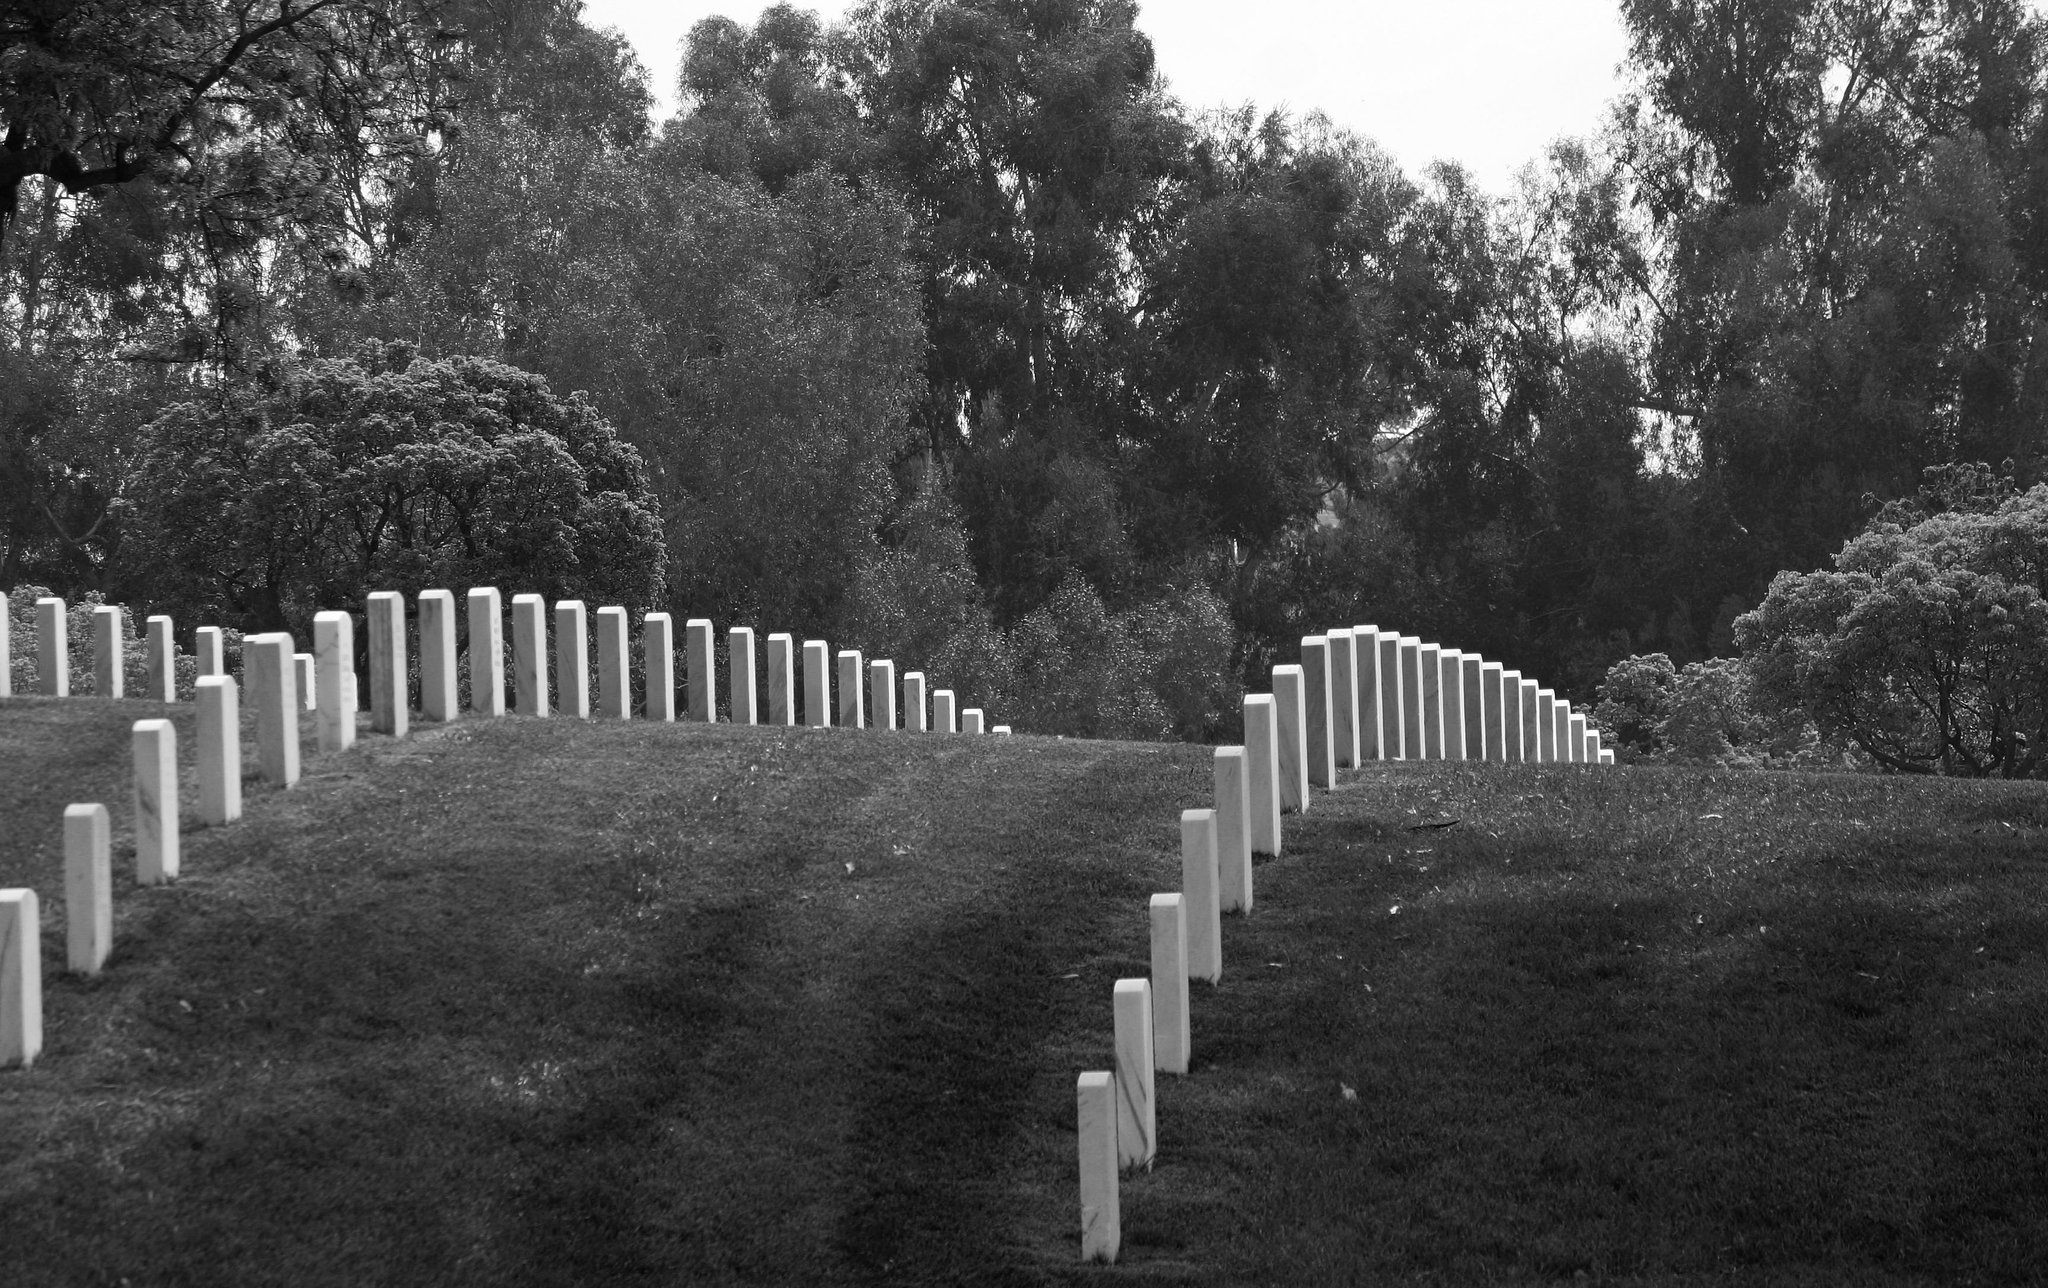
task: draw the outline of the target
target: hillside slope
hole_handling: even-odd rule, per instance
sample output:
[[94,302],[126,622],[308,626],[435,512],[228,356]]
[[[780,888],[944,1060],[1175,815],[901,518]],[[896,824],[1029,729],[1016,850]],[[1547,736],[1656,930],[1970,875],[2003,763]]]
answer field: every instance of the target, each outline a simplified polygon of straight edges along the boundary
[[68,800],[105,799],[124,825],[128,724],[148,703],[0,702],[0,881],[44,894],[48,1047],[35,1070],[0,1077],[0,1257],[38,1283],[1059,1283],[1124,1277],[1221,1283],[1594,1280],[1656,1284],[1731,1273],[1751,1282],[2023,1281],[2048,1262],[2048,1135],[2039,1098],[2048,1020],[2048,793],[2041,786],[1585,768],[1373,767],[1288,822],[1288,855],[1260,865],[1254,915],[1227,921],[1224,983],[1195,989],[1195,1071],[1161,1083],[1159,1166],[1124,1184],[1125,1265],[1107,1272],[1076,1265],[1072,1081],[1078,1069],[1109,1067],[1111,982],[1147,972],[1146,897],[1179,886],[1178,810],[1208,801],[1207,748],[551,721],[467,722],[310,760],[294,792],[251,789],[243,823],[189,831],[181,882],[138,891],[117,834],[117,953],[99,981],[63,976],[59,816]]

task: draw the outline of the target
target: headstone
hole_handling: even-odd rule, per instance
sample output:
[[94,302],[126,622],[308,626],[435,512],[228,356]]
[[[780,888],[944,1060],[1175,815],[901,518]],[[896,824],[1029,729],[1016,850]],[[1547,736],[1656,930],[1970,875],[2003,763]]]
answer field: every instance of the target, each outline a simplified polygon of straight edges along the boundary
[[1380,698],[1380,737],[1377,760],[1397,760],[1403,758],[1405,721],[1403,697],[1403,668],[1401,664],[1401,639],[1396,633],[1376,632],[1378,646],[1377,675]]
[[296,783],[300,774],[298,703],[291,636],[281,632],[246,637],[243,642],[244,664],[257,722],[259,762],[262,778],[273,785],[288,788]]
[[1336,786],[1336,753],[1334,731],[1336,719],[1333,685],[1332,641],[1326,634],[1302,639],[1302,671],[1305,714],[1304,735],[1305,769],[1309,786],[1330,790]]
[[296,692],[299,696],[299,709],[307,711],[315,710],[317,694],[315,683],[315,655],[311,653],[293,653]]
[[1439,644],[1419,644],[1418,657],[1422,750],[1419,759],[1440,760],[1444,757],[1442,694],[1442,649]]
[[643,616],[644,685],[646,719],[670,724],[676,719],[674,643],[672,616],[665,612],[650,612]]
[[513,599],[514,700],[516,714],[541,718],[548,717],[551,708],[549,696],[545,601],[539,594],[516,594]]
[[767,638],[768,724],[786,727],[796,724],[796,687],[794,681],[794,639],[789,633],[774,633]]
[[145,886],[163,884],[177,879],[180,863],[180,829],[175,730],[169,719],[137,720],[132,727],[134,836],[136,849],[136,883]]
[[1149,1168],[1156,1154],[1156,1127],[1152,1001],[1149,980],[1125,978],[1117,980],[1114,987],[1115,1070],[1117,1089],[1117,1129],[1119,1165]]
[[1115,1263],[1120,1247],[1119,1173],[1118,1169],[1115,1077],[1111,1071],[1087,1071],[1078,1075],[1076,1092],[1080,1206],[1081,1210],[1081,1255],[1084,1262]]
[[1187,975],[1216,985],[1222,973],[1222,946],[1220,922],[1224,876],[1219,865],[1217,816],[1214,809],[1191,809],[1181,812],[1182,893],[1185,897]]
[[1597,764],[1602,763],[1601,758],[1603,751],[1603,740],[1601,731],[1596,728],[1588,730],[1588,737],[1587,746],[1589,763]]
[[1556,703],[1554,692],[1548,689],[1539,689],[1537,696],[1536,717],[1539,746],[1539,759],[1541,763],[1555,763],[1558,758]]
[[921,672],[908,672],[903,678],[904,728],[911,732],[925,733],[929,728],[925,695],[926,685],[925,675]]
[[468,656],[471,711],[480,717],[502,717],[506,711],[504,672],[504,635],[501,594],[496,588],[473,588],[468,591]]
[[803,644],[804,672],[804,710],[805,722],[808,726],[818,728],[828,727],[832,724],[829,670],[830,666],[829,647],[827,641],[809,640]]
[[11,611],[9,595],[0,590],[0,698],[12,697],[11,636]]
[[334,611],[316,612],[314,622],[317,749],[323,752],[346,750],[355,741],[356,719],[347,684],[354,667],[353,622],[349,613]]
[[624,606],[602,606],[595,613],[596,645],[599,677],[597,715],[609,719],[630,719],[632,702],[629,647],[629,623]]
[[0,889],[0,1067],[31,1067],[41,1051],[43,1038],[39,906],[33,889]]
[[1328,633],[1331,659],[1330,685],[1333,722],[1331,727],[1335,764],[1338,768],[1355,768],[1359,765],[1358,706],[1358,654],[1356,634],[1352,628],[1339,628]]
[[1482,735],[1481,746],[1484,758],[1491,763],[1506,763],[1504,704],[1504,669],[1501,663],[1487,662],[1481,665],[1480,679]]
[[716,685],[713,625],[709,619],[689,619],[686,623],[686,673],[689,718],[694,721],[709,723],[716,722]]
[[367,602],[367,622],[371,687],[371,723],[374,731],[400,737],[407,735],[410,710],[404,598],[399,592],[371,592]]
[[1440,703],[1443,722],[1443,759],[1461,761],[1465,759],[1465,728],[1463,696],[1463,670],[1464,654],[1459,650],[1444,649],[1440,655]]
[[1610,749],[1603,749],[1600,753],[1600,763],[1604,765],[1611,765],[1615,763],[1615,752]]
[[1006,725],[996,725],[990,730],[991,736],[1012,736],[1012,726]]
[[[200,795],[200,819],[209,826],[222,826],[241,817],[242,764],[238,685],[230,676],[204,676],[195,680],[195,702],[197,709],[197,752]],[[326,747],[324,710],[321,719],[323,751]]]
[[1540,732],[1540,723],[1537,712],[1541,690],[1537,681],[1525,678],[1522,682],[1521,717],[1524,762],[1533,764],[1542,763]]
[[93,609],[94,635],[95,695],[104,698],[118,699],[124,697],[125,665],[122,610],[115,606],[102,605]]
[[1523,764],[1521,706],[1521,674],[1517,671],[1503,669],[1501,676],[1501,699],[1502,747],[1505,763]]
[[760,723],[759,718],[754,629],[736,625],[728,630],[729,705],[731,722],[737,725],[753,726]]
[[978,708],[968,708],[961,713],[961,724],[963,733],[973,735],[982,735],[985,731],[984,712]]
[[579,600],[560,600],[554,606],[556,712],[572,718],[588,719],[590,714],[589,691],[588,636],[585,604]]
[[837,655],[838,724],[843,728],[860,729],[866,726],[862,654],[857,650],[840,650]]
[[1248,776],[1248,823],[1251,852],[1278,856],[1281,846],[1280,809],[1280,735],[1276,702],[1272,695],[1247,695],[1243,700],[1243,719]]
[[456,608],[453,592],[444,588],[421,591],[417,597],[417,625],[420,655],[420,707],[424,719],[444,723],[458,719],[460,708],[458,689]]
[[224,630],[218,627],[199,627],[195,631],[196,676],[226,676]]
[[955,697],[953,690],[936,690],[932,696],[933,714],[933,732],[949,734],[958,732]]
[[38,647],[37,652],[38,692],[45,696],[68,697],[70,690],[69,677],[68,624],[65,601],[55,597],[42,597],[37,600]]
[[1185,895],[1178,893],[1155,893],[1150,900],[1151,983],[1154,1007],[1154,1053],[1157,1070],[1177,1074],[1187,1074],[1190,1060],[1190,1011],[1188,954]]
[[1484,669],[1486,665],[1478,654],[1466,653],[1461,660],[1462,671],[1460,688],[1464,730],[1462,753],[1465,759],[1480,761],[1487,760],[1486,739],[1487,730],[1484,713]]
[[875,729],[894,731],[898,726],[896,703],[895,666],[892,660],[877,660],[869,663],[869,704]]
[[1251,910],[1252,882],[1251,789],[1243,747],[1217,747],[1215,758],[1216,801],[1216,905],[1218,912],[1247,912]]
[[146,619],[147,639],[146,668],[148,691],[140,695],[147,700],[168,703],[176,701],[175,646],[173,638],[173,619],[166,615],[153,615]]
[[97,975],[110,955],[113,935],[111,875],[110,828],[109,813],[103,804],[69,804],[64,813],[65,897],[67,916],[67,968],[72,972],[88,976]]
[[1568,739],[1573,763],[1587,763],[1587,750],[1588,742],[1585,716],[1575,713],[1568,716],[1569,724]]
[[1283,811],[1305,812],[1309,805],[1305,689],[1303,670],[1299,665],[1290,664],[1272,667],[1273,696],[1276,708],[1280,804]]
[[1553,726],[1552,738],[1555,749],[1555,759],[1560,763],[1570,763],[1572,758],[1570,744],[1570,713],[1568,700],[1553,697],[1551,715]]
[[1402,732],[1400,758],[1410,760],[1424,759],[1426,752],[1423,729],[1423,687],[1420,652],[1422,645],[1418,637],[1402,636],[1398,640],[1399,658],[1399,675],[1398,690],[1401,702]]

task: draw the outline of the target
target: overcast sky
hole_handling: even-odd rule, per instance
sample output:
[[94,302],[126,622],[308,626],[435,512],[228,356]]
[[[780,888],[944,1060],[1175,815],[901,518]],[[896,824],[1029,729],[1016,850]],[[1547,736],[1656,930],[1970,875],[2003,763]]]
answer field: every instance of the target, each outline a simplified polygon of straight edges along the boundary
[[[1137,25],[1153,40],[1163,72],[1177,97],[1197,108],[1252,101],[1262,109],[1282,105],[1298,113],[1320,108],[1339,124],[1378,141],[1412,173],[1436,158],[1461,160],[1488,189],[1504,191],[1513,172],[1558,136],[1591,133],[1616,90],[1616,66],[1626,53],[1616,0],[1177,0],[1144,0]],[[681,42],[694,22],[717,13],[751,25],[764,5],[757,0],[584,0],[588,23],[618,28],[635,46],[667,111],[672,109]],[[849,6],[839,0],[811,4],[829,24]]]

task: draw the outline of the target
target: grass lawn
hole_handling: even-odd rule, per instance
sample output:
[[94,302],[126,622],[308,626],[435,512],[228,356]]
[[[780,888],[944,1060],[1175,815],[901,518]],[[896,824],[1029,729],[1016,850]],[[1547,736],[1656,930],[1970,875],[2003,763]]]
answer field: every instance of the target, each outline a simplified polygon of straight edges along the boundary
[[[187,832],[181,881],[137,890],[127,838],[128,723],[165,709],[140,702],[0,701],[0,886],[33,885],[43,897],[47,1048],[33,1071],[0,1074],[0,1285],[1251,1283],[2040,1283],[2048,1234],[2048,786],[1660,769],[1373,767],[1286,823],[1287,855],[1259,866],[1254,914],[1226,920],[1224,982],[1194,989],[1194,1071],[1161,1081],[1159,1164],[1123,1184],[1124,1263],[1110,1270],[1077,1263],[1073,1078],[1110,1062],[1112,981],[1147,972],[1147,897],[1179,886],[1178,810],[1209,803],[1210,753],[1197,747],[518,720],[460,723],[321,757],[291,793],[250,786],[242,823]],[[116,949],[107,972],[89,983],[62,973],[61,808],[97,798],[116,818]]]

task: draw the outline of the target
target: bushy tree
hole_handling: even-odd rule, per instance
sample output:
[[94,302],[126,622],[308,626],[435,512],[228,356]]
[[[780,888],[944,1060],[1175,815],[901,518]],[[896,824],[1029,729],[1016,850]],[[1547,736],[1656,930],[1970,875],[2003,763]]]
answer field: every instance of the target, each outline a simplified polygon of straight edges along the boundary
[[1779,573],[1762,605],[1736,621],[1736,634],[1764,701],[1803,707],[1826,735],[1846,736],[1883,765],[1899,770],[1979,776],[2040,777],[2048,770],[2048,485],[2040,485],[1985,508],[1945,511],[1904,526],[1886,514],[1842,547],[1831,570]]
[[264,386],[232,389],[214,404],[180,403],[146,429],[133,500],[157,582],[183,612],[231,618],[245,625],[304,631],[319,609],[359,604],[369,591],[491,585],[642,609],[657,601],[667,559],[661,525],[640,456],[580,397],[554,395],[543,378],[484,359],[417,360],[407,346],[371,344],[356,356],[276,369]]

